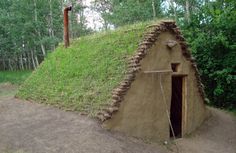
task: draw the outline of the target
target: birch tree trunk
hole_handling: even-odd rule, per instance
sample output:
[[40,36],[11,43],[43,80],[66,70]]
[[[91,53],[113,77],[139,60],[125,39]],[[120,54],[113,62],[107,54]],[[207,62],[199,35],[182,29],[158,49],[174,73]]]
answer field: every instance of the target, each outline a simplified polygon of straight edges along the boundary
[[22,57],[23,55],[23,60],[24,68],[27,69],[27,56],[24,50]]
[[36,69],[39,65],[38,58],[36,52],[36,48],[33,52],[33,56],[35,60]]
[[31,58],[33,69],[36,69],[36,64],[35,64],[33,51],[31,51]]
[[3,70],[6,70],[6,67],[5,58],[3,58]]
[[[54,31],[53,15],[52,4],[52,0],[49,0],[49,4],[50,14],[50,24],[49,28],[50,36],[51,37],[54,39],[55,36]],[[55,50],[55,46],[53,43],[52,48],[53,46],[53,50]]]
[[23,57],[22,53],[19,58],[20,69],[23,70],[24,70],[23,59],[22,55]]
[[170,0],[170,5],[172,8],[174,15],[175,21],[177,21],[177,16],[175,4],[174,0]]
[[152,0],[152,3],[153,15],[154,20],[156,17],[156,11],[155,4],[154,0]]
[[[37,10],[37,5],[36,0],[34,0],[34,19],[37,25],[38,20],[38,16],[37,13],[38,15]],[[43,46],[42,41],[40,44],[42,53],[45,58],[46,54],[46,53],[44,45]],[[42,39],[42,37],[40,32],[36,27],[35,30],[37,34],[38,32],[38,36],[41,41]]]
[[190,23],[190,5],[189,0],[186,0],[185,7],[186,11],[186,15],[185,13],[187,23]]
[[11,59],[9,57],[8,62],[8,64],[11,71],[13,70],[11,63]]
[[31,57],[29,52],[27,52],[27,62],[28,70],[32,69],[31,68]]
[[[40,44],[42,53],[45,58],[46,54],[45,48],[43,44]],[[39,35],[40,36],[41,36],[40,32]]]

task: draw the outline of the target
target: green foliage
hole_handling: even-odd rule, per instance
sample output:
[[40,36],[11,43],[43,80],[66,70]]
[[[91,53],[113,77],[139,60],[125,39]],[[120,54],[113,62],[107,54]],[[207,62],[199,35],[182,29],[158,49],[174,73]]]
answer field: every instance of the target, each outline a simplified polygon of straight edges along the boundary
[[[9,0],[2,0],[0,3],[0,64],[0,70],[16,70],[35,69],[44,58],[48,52],[54,50],[58,43],[62,41],[63,37],[63,11],[65,1],[53,0]],[[87,34],[92,32],[92,30],[87,28],[85,18],[80,17],[80,21],[78,24],[78,14],[84,11],[82,8],[77,7],[81,5],[74,0],[73,1],[74,10],[69,13],[70,21],[70,33],[72,38]]]
[[236,92],[235,83],[236,85],[236,59],[235,61],[236,53],[236,11],[235,9],[236,5],[235,1],[221,1],[217,2],[212,2],[202,8],[200,12],[193,15],[193,21],[188,25],[183,27],[185,34],[189,41],[193,50],[194,56],[196,57],[198,65],[201,71],[202,80],[206,87],[206,92],[211,101],[212,105],[223,108],[234,109],[236,108],[235,98]]
[[31,73],[31,71],[0,71],[0,83],[8,83],[6,82],[18,85],[22,84],[30,75]]
[[65,49],[61,45],[56,51],[49,55],[41,65],[26,81],[20,89],[17,95],[22,98],[29,99],[55,105],[69,109],[81,111],[85,111],[92,115],[104,104],[108,103],[111,98],[111,90],[116,87],[121,80],[122,80],[127,69],[127,58],[129,58],[137,48],[140,40],[147,24],[136,24],[138,25],[129,26],[113,31],[109,31],[105,33],[100,33],[83,37],[77,40],[74,40],[69,48]]
[[[104,13],[103,16],[107,21],[116,26],[120,26],[137,22],[151,20],[154,18],[163,16],[162,15],[162,12],[160,6],[161,6],[161,2],[156,0],[147,0],[149,1],[141,0],[111,0],[112,9],[110,9],[110,12]],[[153,10],[153,8],[155,10],[155,14]]]

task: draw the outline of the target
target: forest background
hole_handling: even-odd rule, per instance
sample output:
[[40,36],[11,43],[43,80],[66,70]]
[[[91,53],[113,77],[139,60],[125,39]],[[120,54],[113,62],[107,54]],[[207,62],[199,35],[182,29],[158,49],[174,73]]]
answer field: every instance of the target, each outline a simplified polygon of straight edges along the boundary
[[[70,38],[76,38],[101,31],[111,30],[124,25],[153,20],[167,18],[174,19],[180,27],[191,48],[193,54],[196,59],[205,88],[206,93],[209,99],[209,104],[221,108],[232,110],[236,110],[236,49],[236,0],[89,0],[7,0],[0,0],[0,71],[23,71],[36,69],[39,65],[47,56],[51,52],[56,48],[59,43],[63,41],[63,8],[68,5],[73,5],[73,10],[70,14]],[[94,21],[93,27],[90,19],[88,19],[88,15],[92,16],[99,15],[99,21]],[[91,10],[89,15],[87,9]],[[87,4],[91,1],[90,5]]]

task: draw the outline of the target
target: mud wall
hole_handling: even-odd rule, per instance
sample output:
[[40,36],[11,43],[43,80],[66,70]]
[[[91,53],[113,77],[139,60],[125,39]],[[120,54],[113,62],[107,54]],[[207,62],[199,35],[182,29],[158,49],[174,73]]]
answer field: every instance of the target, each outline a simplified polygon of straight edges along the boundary
[[[168,48],[166,44],[170,40],[178,42],[173,34],[167,31],[168,32],[162,32],[158,37],[154,45],[149,49],[145,58],[141,62],[141,71],[136,75],[136,79],[132,83],[130,88],[127,92],[121,104],[118,112],[113,115],[111,119],[103,123],[104,127],[118,131],[124,132],[131,136],[147,139],[154,141],[161,141],[169,139],[169,124],[167,112],[170,112],[171,94],[171,79],[172,75],[179,75],[184,76],[184,94],[182,127],[183,135],[191,132],[199,126],[200,126],[206,115],[205,110],[204,102],[199,92],[197,81],[195,75],[195,71],[193,68],[192,63],[183,56],[180,45],[178,44],[172,48]],[[143,73],[147,71],[167,70],[171,70],[171,63],[179,63],[178,72],[156,73]],[[164,91],[164,95],[161,89],[161,85]]]

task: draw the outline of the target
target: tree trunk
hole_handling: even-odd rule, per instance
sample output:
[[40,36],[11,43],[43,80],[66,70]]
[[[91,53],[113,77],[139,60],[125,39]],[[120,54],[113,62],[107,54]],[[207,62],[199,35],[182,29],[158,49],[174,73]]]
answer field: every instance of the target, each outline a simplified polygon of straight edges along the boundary
[[175,21],[177,21],[177,14],[174,0],[170,0],[170,6],[172,7],[174,15]]
[[104,26],[106,32],[108,29],[108,21],[107,23],[106,19],[102,19],[104,20]]
[[23,64],[25,69],[27,69],[27,56],[24,50],[22,57],[23,55]]
[[3,55],[3,70],[7,70],[6,69],[5,57]]
[[31,51],[31,58],[33,69],[36,69],[36,64],[35,64],[33,51]]
[[154,0],[152,0],[152,3],[153,15],[154,20],[156,17],[156,11],[155,4]]
[[36,0],[34,0],[34,16],[36,23],[37,21],[37,5]]
[[28,65],[28,70],[32,69],[31,68],[31,59],[29,51],[27,54],[27,59],[28,63],[27,61]]
[[190,7],[189,0],[186,0],[186,7],[185,5],[186,9],[185,7],[186,11],[186,15],[185,13],[187,23],[190,23]]
[[[37,25],[38,18],[37,11],[37,5],[36,0],[34,0],[34,19]],[[46,55],[46,53],[44,45],[41,43],[43,42],[40,43],[41,49],[43,56],[44,58]],[[37,34],[38,32],[38,36],[41,41],[42,39],[42,35],[41,37],[40,29],[39,31],[36,27],[35,30]]]
[[21,59],[19,59],[20,69],[23,70],[24,70],[23,59],[22,55],[21,54],[19,58]]
[[12,71],[13,69],[11,63],[11,59],[9,57],[8,61],[8,65],[10,70]]
[[39,64],[37,55],[35,51],[33,53],[35,61],[36,68],[37,68]]
[[[54,40],[55,35],[54,32],[53,16],[52,4],[52,0],[49,0],[49,4],[50,14],[50,27],[49,25],[50,33],[50,38],[51,36]],[[55,44],[52,45],[53,50],[55,50]]]
[[[44,57],[46,56],[46,53],[45,48],[43,44],[39,45],[41,46],[41,50]],[[40,33],[40,35],[41,35],[41,34]]]

